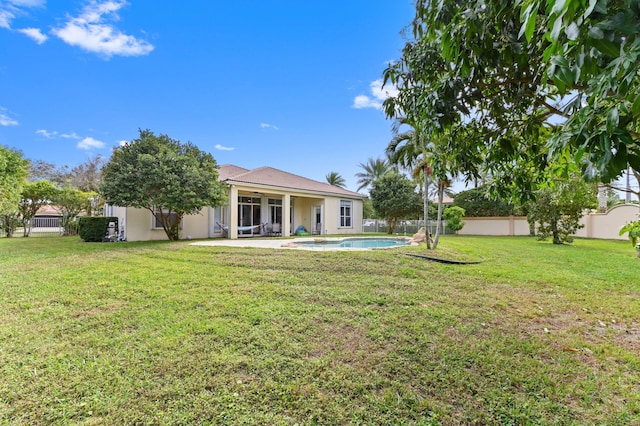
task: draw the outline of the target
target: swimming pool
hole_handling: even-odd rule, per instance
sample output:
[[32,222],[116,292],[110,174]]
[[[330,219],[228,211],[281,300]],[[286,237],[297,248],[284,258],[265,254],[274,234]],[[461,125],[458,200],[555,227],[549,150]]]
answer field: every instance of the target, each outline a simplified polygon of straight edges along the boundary
[[357,238],[333,239],[327,239],[319,238],[309,241],[301,241],[293,243],[299,248],[316,249],[372,249],[389,248],[403,246],[408,246],[409,240],[404,238],[384,237],[372,237],[370,238]]

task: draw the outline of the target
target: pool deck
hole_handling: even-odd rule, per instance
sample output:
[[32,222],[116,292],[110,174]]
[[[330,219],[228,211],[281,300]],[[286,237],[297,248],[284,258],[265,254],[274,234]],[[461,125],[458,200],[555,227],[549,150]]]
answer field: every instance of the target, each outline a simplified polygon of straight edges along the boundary
[[[331,237],[311,237],[307,238],[283,239],[282,238],[270,239],[260,239],[246,238],[234,240],[223,238],[204,241],[199,241],[191,243],[191,245],[200,246],[213,246],[232,247],[255,248],[285,249],[321,251],[353,251],[372,250],[369,248],[349,248],[313,246],[298,245],[297,243],[310,242],[317,240],[323,240],[328,242],[333,241],[340,241],[346,238],[359,238],[366,239],[367,237],[341,237],[337,238]],[[395,239],[403,237],[387,237]],[[379,238],[381,237],[368,237],[370,238]]]

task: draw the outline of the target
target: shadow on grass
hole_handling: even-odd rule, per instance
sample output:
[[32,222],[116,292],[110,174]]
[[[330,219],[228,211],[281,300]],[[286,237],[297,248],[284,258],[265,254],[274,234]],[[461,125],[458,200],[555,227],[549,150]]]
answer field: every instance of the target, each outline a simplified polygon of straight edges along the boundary
[[446,264],[459,265],[478,264],[484,262],[484,259],[475,261],[464,261],[447,259],[427,256],[423,255],[407,253],[403,253],[408,256],[415,257],[431,261]]

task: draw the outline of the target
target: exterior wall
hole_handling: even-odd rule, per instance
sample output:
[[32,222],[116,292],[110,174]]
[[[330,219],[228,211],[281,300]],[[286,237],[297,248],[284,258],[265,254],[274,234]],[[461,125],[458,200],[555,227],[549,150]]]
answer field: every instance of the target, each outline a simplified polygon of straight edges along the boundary
[[[118,214],[114,215],[119,217],[119,223],[124,215],[125,223],[125,238],[129,241],[143,241],[168,240],[167,235],[163,229],[152,229],[152,215],[147,209],[129,208],[117,208]],[[195,239],[208,238],[208,208],[203,208],[199,214],[193,215],[188,215],[183,218],[183,226],[180,233],[182,239],[190,237]],[[119,211],[124,210],[123,216]]]
[[576,236],[582,237],[602,239],[620,239],[627,240],[626,234],[622,236],[619,235],[620,228],[625,224],[639,219],[638,215],[640,212],[639,206],[634,204],[617,205],[605,213],[593,213],[582,218],[581,223],[586,226],[576,232]]
[[460,235],[492,235],[496,236],[511,235],[529,235],[529,226],[526,217],[519,217],[511,216],[509,217],[478,217],[480,218],[468,217],[464,218],[465,226],[457,233]]
[[[585,215],[581,220],[581,224],[585,226],[577,231],[576,236],[580,237],[602,239],[627,239],[626,235],[620,236],[619,231],[622,226],[631,221],[638,220],[640,211],[639,206],[634,204],[627,204],[614,207],[605,213],[592,213]],[[529,235],[529,228],[525,217],[491,217],[477,218],[465,217],[465,226],[457,233],[463,235]]]
[[352,214],[352,226],[348,228],[340,227],[340,200],[348,200],[345,198],[332,198],[325,198],[325,211],[324,209],[325,223],[324,228],[328,234],[357,234],[363,232],[363,204],[362,200],[349,200],[353,201]]

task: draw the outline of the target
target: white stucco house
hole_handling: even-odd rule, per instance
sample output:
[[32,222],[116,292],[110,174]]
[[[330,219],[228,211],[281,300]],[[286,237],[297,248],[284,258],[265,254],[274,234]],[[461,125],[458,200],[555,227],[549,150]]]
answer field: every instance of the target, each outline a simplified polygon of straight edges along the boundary
[[[185,216],[181,225],[181,238],[232,238],[271,235],[291,236],[301,226],[311,234],[356,234],[362,232],[363,206],[364,195],[270,167],[263,167],[251,170],[232,165],[221,165],[219,169],[219,179],[226,184],[228,192],[228,205],[219,207],[205,207],[198,214]],[[118,217],[121,238],[132,241],[165,240],[167,236],[150,211],[138,208],[111,206],[105,206],[105,215]]]

